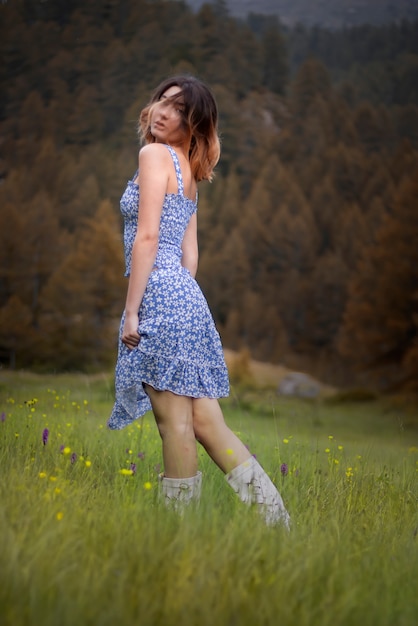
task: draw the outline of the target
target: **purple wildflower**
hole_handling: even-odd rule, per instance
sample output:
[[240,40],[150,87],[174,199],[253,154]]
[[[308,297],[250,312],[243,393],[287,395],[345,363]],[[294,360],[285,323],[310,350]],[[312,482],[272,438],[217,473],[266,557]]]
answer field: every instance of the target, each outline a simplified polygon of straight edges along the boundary
[[47,444],[49,435],[49,431],[48,428],[45,428],[43,431],[42,436],[42,440],[44,447]]
[[59,449],[60,452],[64,452],[63,451],[65,447],[65,445],[61,445]]
[[74,464],[76,462],[77,458],[77,454],[73,452],[71,455],[71,464]]
[[280,468],[281,474],[284,476],[288,475],[288,465],[285,463],[283,463]]
[[144,459],[145,457],[145,453],[143,452],[139,452],[137,456],[140,459]]
[[3,422],[6,420],[6,416],[5,412],[2,412],[0,416],[0,421]]
[[130,468],[133,474],[133,476],[136,472],[136,465],[135,463],[131,463]]

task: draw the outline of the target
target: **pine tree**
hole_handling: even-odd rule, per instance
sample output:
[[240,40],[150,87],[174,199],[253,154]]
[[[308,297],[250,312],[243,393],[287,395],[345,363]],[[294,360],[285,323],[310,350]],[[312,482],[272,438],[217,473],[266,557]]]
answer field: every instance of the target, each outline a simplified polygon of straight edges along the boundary
[[67,133],[67,140],[71,143],[82,145],[87,145],[93,142],[95,137],[100,136],[104,126],[104,121],[102,112],[100,106],[100,97],[97,88],[92,86],[85,86],[78,90],[75,96],[74,106],[68,122]]
[[319,95],[326,100],[331,93],[331,82],[329,74],[325,66],[316,59],[310,58],[301,65],[297,73],[290,86],[290,106],[292,111],[299,120],[307,115],[310,107]]
[[106,96],[103,100],[102,108],[103,114],[104,133],[109,134],[117,132],[119,128],[124,115],[126,103],[129,99],[133,99],[136,89],[133,68],[136,64],[135,58],[128,49],[122,42],[118,41],[111,48],[107,47],[104,56],[104,69],[102,73],[101,87]]
[[263,84],[268,90],[278,94],[284,95],[286,90],[288,78],[288,67],[287,54],[283,36],[280,31],[278,20],[273,18],[270,21],[268,26],[263,34],[262,41],[262,45],[263,57],[262,61],[263,65]]
[[323,178],[319,178],[311,187],[310,205],[318,234],[318,252],[321,256],[328,251],[333,250],[335,246],[335,240],[339,225],[340,209],[341,201],[329,174],[327,173]]
[[340,198],[344,203],[360,203],[364,187],[371,171],[370,164],[360,150],[353,148],[348,148],[340,144],[335,147],[328,149],[326,157],[329,164],[329,170],[332,182]]
[[[0,194],[0,198],[3,202],[0,223],[0,255],[1,265],[0,276],[0,304],[5,302],[14,293],[18,295],[20,300],[29,308],[34,317],[38,306],[39,293],[53,270],[61,259],[61,255],[65,253],[65,237],[60,232],[57,218],[50,198],[46,192],[38,191],[30,200],[21,197],[21,185],[19,176],[13,175],[8,180]],[[25,189],[26,193],[30,180]],[[16,187],[12,184],[16,180]]]
[[32,350],[33,337],[34,333],[32,323],[32,315],[29,307],[24,304],[17,295],[12,295],[4,306],[0,307],[0,356],[2,361],[7,360],[7,365],[13,369],[17,366],[21,367],[32,363],[34,356]]
[[393,136],[392,122],[389,116],[369,103],[362,103],[354,113],[353,120],[357,133],[360,142],[365,149],[367,153],[379,152],[383,150],[385,151]]
[[329,252],[317,260],[311,281],[310,288],[311,295],[308,313],[310,326],[306,333],[315,348],[332,347],[340,326],[346,302],[346,287],[349,275],[349,268],[341,257],[335,253]]
[[380,377],[380,383],[386,385],[396,382],[405,382],[409,374],[408,367],[415,362],[413,357],[417,335],[416,312],[416,299],[418,280],[418,222],[416,218],[416,199],[418,195],[418,179],[416,175],[413,179],[405,179],[400,185],[396,194],[392,213],[386,216],[376,238],[376,242],[366,249],[357,271],[349,287],[349,294],[339,346],[341,353],[357,365],[372,370],[375,377]]
[[99,206],[93,218],[86,220],[84,230],[80,233],[76,247],[65,259],[52,275],[42,293],[39,320],[39,348],[45,361],[61,368],[83,368],[103,366],[114,356],[118,320],[122,311],[124,290],[121,236],[116,215],[109,202],[104,201]]

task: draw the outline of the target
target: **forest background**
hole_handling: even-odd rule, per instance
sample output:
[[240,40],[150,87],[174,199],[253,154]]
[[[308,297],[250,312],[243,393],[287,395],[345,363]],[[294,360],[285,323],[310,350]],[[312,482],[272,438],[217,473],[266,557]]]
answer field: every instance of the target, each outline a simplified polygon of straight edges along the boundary
[[156,0],[61,1],[47,2],[13,0],[0,4],[0,359],[5,366],[51,371],[74,370],[93,371],[111,367],[116,357],[116,334],[125,294],[120,197],[138,162],[137,116],[155,85],[169,74],[189,72],[209,82],[218,100],[223,153],[214,183],[201,186],[199,205],[200,264],[198,277],[227,348],[247,351],[256,359],[305,370],[335,385],[369,384],[384,389],[416,389],[418,384],[418,219],[418,22],[403,20],[380,26],[365,25],[334,30],[300,25],[286,26],[276,17],[253,14],[239,20],[228,13],[226,3],[219,0],[194,12],[185,2]]

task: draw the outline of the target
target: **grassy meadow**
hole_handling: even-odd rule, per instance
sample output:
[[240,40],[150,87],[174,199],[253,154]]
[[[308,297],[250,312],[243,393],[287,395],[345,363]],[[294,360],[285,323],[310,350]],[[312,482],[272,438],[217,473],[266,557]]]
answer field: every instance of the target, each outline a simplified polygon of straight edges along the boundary
[[418,414],[399,399],[352,401],[344,397],[309,402],[279,398],[272,389],[233,389],[230,399],[222,402],[226,419],[260,461],[279,488],[292,518],[292,531],[265,527],[257,512],[242,505],[212,462],[200,451],[200,467],[204,475],[201,504],[179,517],[158,503],[158,475],[161,469],[160,441],[151,415],[121,432],[109,432],[105,426],[113,401],[112,376],[44,375],[0,372],[0,622],[2,626],[222,626],[416,626],[418,622]]

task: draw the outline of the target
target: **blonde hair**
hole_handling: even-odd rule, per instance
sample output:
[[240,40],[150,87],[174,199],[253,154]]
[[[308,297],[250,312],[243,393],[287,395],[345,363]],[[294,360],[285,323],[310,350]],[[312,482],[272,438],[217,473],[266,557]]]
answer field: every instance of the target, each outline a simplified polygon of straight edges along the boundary
[[141,111],[139,119],[139,132],[141,140],[145,143],[154,143],[155,139],[150,130],[150,116],[153,104],[159,101],[166,90],[173,86],[179,87],[181,91],[170,98],[171,101],[181,100],[183,124],[189,146],[189,160],[193,176],[198,182],[202,180],[212,180],[214,175],[214,169],[220,157],[220,143],[218,133],[218,111],[215,99],[210,89],[200,80],[192,76],[174,76],[165,80],[155,89],[147,106]]

